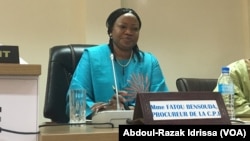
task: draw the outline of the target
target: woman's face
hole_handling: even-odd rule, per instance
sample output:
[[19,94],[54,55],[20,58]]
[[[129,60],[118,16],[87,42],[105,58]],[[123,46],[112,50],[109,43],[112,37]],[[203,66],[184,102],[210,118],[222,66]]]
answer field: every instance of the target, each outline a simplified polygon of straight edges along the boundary
[[140,29],[139,26],[139,22],[135,16],[131,13],[127,13],[118,17],[114,24],[114,26],[111,33],[112,35],[111,34],[113,41],[114,47],[116,47],[120,49],[121,50],[131,50],[137,43],[139,37],[139,33]]

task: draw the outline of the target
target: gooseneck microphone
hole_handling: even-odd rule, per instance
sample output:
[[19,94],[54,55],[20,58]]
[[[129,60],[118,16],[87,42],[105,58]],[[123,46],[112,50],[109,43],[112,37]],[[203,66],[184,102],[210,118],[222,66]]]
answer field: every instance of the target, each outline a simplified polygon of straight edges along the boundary
[[92,117],[92,123],[102,123],[100,124],[95,124],[94,127],[110,127],[110,125],[109,124],[107,125],[106,123],[110,123],[115,126],[112,127],[119,127],[119,125],[123,124],[128,124],[128,119],[132,120],[133,119],[133,115],[134,111],[132,110],[121,110],[119,99],[117,83],[116,77],[116,73],[114,63],[114,55],[111,53],[110,57],[112,62],[113,73],[114,77],[114,84],[113,89],[114,89],[117,101],[117,110],[107,110],[101,111],[96,114],[95,113]]
[[115,91],[117,102],[117,110],[120,110],[120,105],[119,100],[118,89],[117,84],[116,73],[114,65],[114,56],[112,52],[110,56],[111,59],[113,72],[114,79]]

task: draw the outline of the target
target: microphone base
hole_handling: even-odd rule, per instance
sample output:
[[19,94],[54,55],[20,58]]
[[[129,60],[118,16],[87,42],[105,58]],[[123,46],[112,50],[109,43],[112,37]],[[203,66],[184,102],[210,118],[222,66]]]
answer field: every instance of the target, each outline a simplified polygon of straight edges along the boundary
[[[103,111],[99,112],[92,117],[92,122],[94,125],[94,127],[111,127],[111,125],[112,123],[115,128],[119,127],[119,125],[124,125],[128,124],[127,122],[128,118],[130,120],[132,120],[133,116],[134,110],[111,110],[107,111]],[[109,122],[110,124],[108,124]]]

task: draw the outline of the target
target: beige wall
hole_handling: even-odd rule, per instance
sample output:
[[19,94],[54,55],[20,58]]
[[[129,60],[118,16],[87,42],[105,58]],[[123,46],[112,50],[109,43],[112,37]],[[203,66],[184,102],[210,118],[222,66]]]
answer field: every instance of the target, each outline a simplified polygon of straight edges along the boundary
[[141,35],[139,41],[139,47],[143,50],[152,52],[158,57],[168,84],[170,91],[176,91],[175,80],[179,77],[210,77],[217,78],[220,72],[220,67],[240,58],[250,57],[249,40],[249,0],[123,0],[119,1],[109,0],[102,1],[98,0],[45,0],[41,1],[27,0],[0,0],[0,43],[19,45],[21,56],[31,64],[42,64],[42,74],[39,81],[39,123],[49,120],[43,118],[43,108],[46,85],[49,48],[55,45],[77,43],[105,43],[109,40],[106,31],[105,22],[108,15],[111,11],[119,7],[132,7],[138,12],[142,20],[142,26]]
[[162,0],[158,1],[146,0],[140,0],[136,1],[132,0],[124,0],[124,4],[129,7],[132,7],[138,11],[142,17],[143,22],[141,35],[139,44],[142,49],[152,52],[158,56],[170,88],[170,90],[175,90],[175,80],[179,77],[217,77],[220,71],[220,67],[227,64],[231,61],[246,57],[245,50],[249,47],[248,43],[249,39],[248,24],[248,13],[246,12],[247,6],[247,1],[243,0]]

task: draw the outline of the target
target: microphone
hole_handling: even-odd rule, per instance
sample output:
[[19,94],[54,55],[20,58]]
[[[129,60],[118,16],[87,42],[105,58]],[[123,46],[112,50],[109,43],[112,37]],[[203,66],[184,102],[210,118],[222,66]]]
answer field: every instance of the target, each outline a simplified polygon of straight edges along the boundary
[[117,110],[121,110],[120,109],[119,97],[117,84],[116,73],[114,65],[114,56],[112,52],[110,56],[111,59],[113,72],[114,82],[115,87],[115,91],[117,102]]
[[132,119],[133,118],[134,110],[121,110],[119,100],[118,90],[117,85],[115,69],[114,64],[114,57],[112,53],[111,53],[110,57],[112,62],[113,73],[114,77],[114,82],[115,92],[117,100],[117,110],[107,110],[101,111],[92,116],[92,123],[98,123],[93,125],[95,126],[93,127],[102,127],[100,128],[106,127],[110,127],[112,124],[112,126],[117,128],[122,124],[128,124],[128,122],[127,121]]

